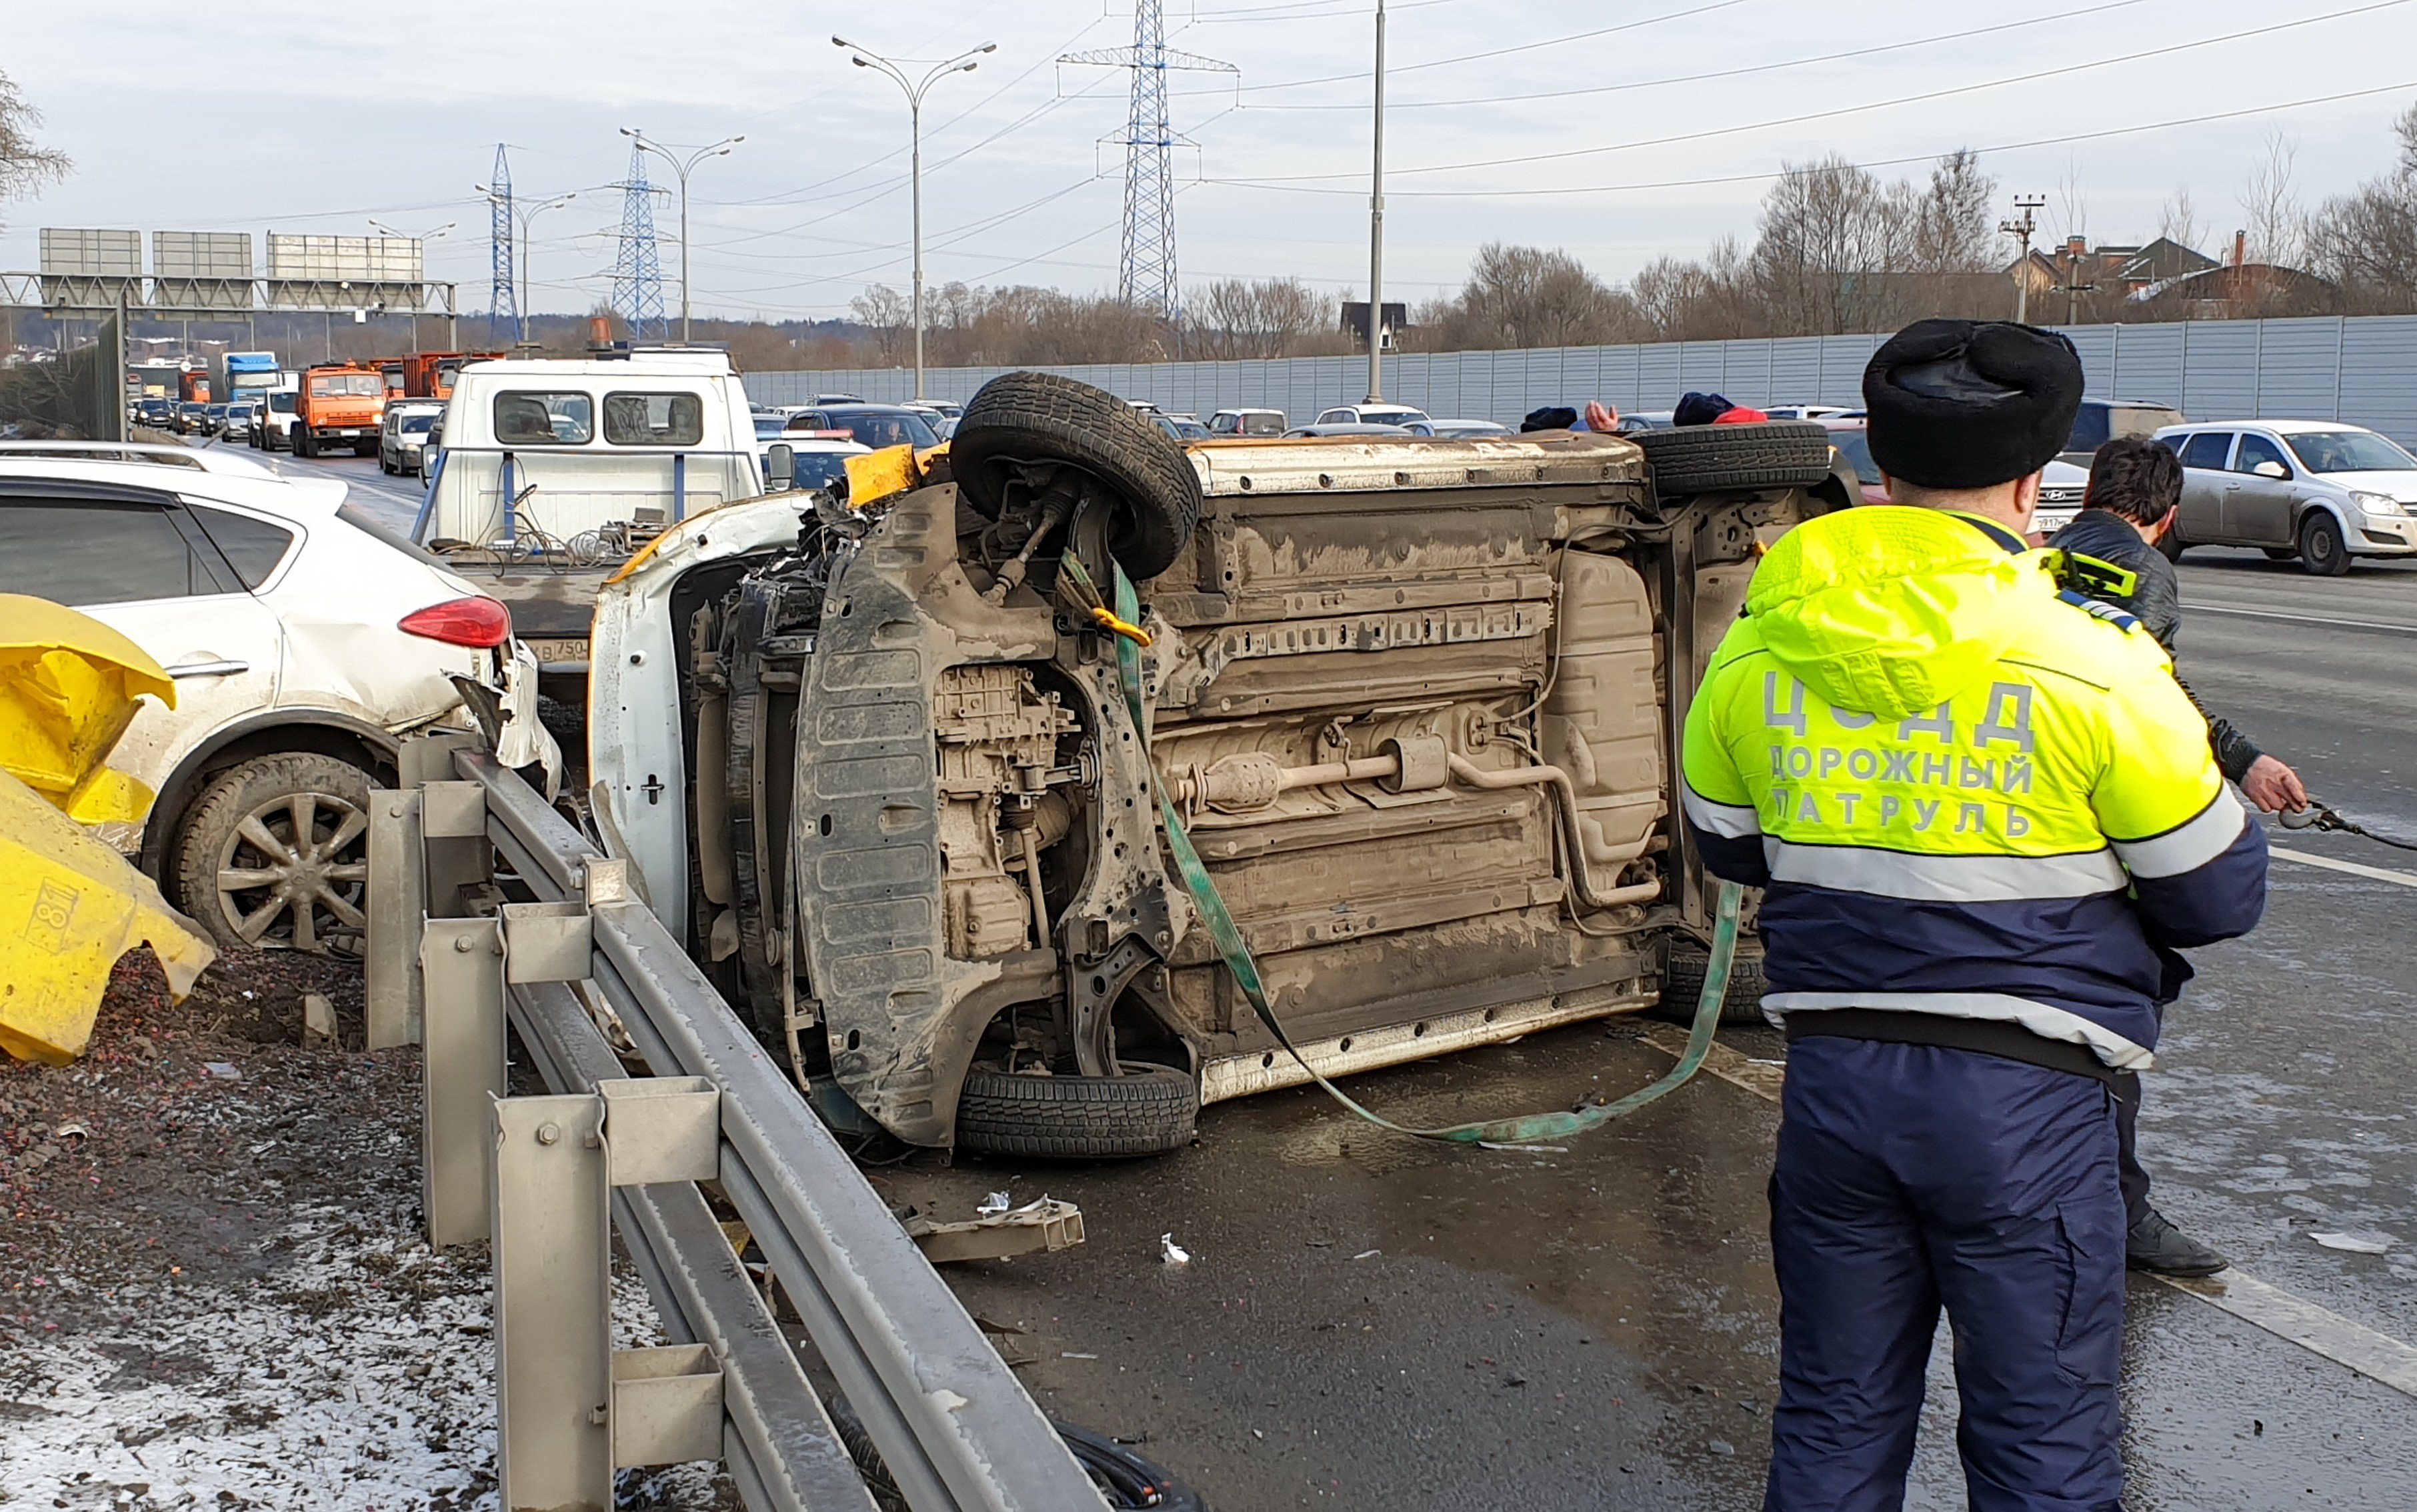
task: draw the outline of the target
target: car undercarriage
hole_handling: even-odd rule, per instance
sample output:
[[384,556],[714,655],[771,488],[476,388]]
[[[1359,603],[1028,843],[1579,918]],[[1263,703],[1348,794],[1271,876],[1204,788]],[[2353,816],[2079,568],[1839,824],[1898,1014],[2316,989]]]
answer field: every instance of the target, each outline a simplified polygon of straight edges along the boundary
[[[1161,783],[1259,968],[1272,1007],[1311,1066],[1335,1076],[1655,1004],[1666,951],[1704,937],[1710,911],[1669,797],[1683,699],[1743,594],[1759,546],[1824,502],[1828,450],[1789,425],[1680,431],[1660,458],[1625,437],[1559,432],[1513,440],[1175,443],[1097,389],[1028,373],[1005,395],[986,391],[921,485],[879,500],[797,494],[735,507],[792,511],[795,538],[684,568],[657,598],[676,643],[687,861],[683,915],[692,949],[808,1085],[844,1097],[899,1141],[1043,1155],[1143,1155],[1188,1142],[1201,1104],[1303,1081],[1308,1073],[1251,1012],[1161,840]],[[1138,642],[1145,730],[1135,728],[1119,671],[1119,636]],[[627,827],[662,811],[626,784],[604,794]],[[1119,571],[1137,581],[1132,625],[1101,602]]]

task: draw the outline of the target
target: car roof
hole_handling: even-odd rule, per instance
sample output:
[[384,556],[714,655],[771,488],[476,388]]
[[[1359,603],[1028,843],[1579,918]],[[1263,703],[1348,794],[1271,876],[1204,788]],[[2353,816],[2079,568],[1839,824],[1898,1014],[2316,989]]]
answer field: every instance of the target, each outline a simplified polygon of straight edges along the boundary
[[349,493],[349,485],[331,476],[283,476],[244,458],[244,469],[223,467],[171,468],[153,461],[101,461],[23,449],[39,444],[0,443],[0,477],[64,480],[108,484],[157,492],[168,491],[238,505],[298,522],[313,522],[332,514]]
[[2371,428],[2336,420],[2242,419],[2196,421],[2162,428],[2157,433],[2238,429],[2251,427],[2286,434],[2320,432],[2353,431],[2375,433]]

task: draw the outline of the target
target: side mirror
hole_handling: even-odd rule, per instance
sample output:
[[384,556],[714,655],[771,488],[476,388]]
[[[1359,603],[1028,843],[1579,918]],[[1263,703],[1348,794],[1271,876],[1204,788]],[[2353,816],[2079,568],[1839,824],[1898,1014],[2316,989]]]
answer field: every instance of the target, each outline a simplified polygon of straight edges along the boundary
[[768,448],[766,456],[766,484],[768,492],[780,493],[793,491],[796,476],[794,448],[786,443],[776,443]]
[[2291,476],[2288,467],[2280,461],[2269,460],[2257,463],[2252,470],[2253,474],[2265,478],[2278,480],[2288,480]]

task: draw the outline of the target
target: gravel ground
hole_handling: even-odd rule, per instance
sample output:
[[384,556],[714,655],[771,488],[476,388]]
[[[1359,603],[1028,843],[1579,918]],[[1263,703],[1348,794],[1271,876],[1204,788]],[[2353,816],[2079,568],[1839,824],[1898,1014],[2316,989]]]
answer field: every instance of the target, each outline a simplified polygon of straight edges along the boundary
[[[482,1247],[434,1253],[418,1238],[417,1051],[359,1051],[361,981],[353,967],[285,955],[222,959],[184,1005],[171,1005],[153,958],[139,950],[119,964],[88,1055],[67,1068],[0,1063],[0,1507],[470,1509],[495,1505],[488,1261]],[[622,1506],[726,1505],[726,1484],[695,1466],[623,1477]],[[340,1045],[302,1046],[302,993],[324,991],[338,1009]],[[623,1343],[649,1342],[653,1316],[641,1287],[625,1278],[616,1310]]]

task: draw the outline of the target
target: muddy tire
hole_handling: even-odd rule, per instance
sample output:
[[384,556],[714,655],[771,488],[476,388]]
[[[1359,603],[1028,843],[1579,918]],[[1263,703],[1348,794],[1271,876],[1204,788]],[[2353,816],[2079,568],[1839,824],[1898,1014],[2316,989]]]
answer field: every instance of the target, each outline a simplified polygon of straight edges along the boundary
[[1692,426],[1639,431],[1631,436],[1642,448],[1651,470],[1656,495],[1666,498],[1732,491],[1775,488],[1813,487],[1831,476],[1831,450],[1824,427],[1810,421],[1770,421],[1746,424]]
[[2298,536],[2298,556],[2303,571],[2309,575],[2324,577],[2341,576],[2349,572],[2351,559],[2345,541],[2342,527],[2333,515],[2321,509],[2311,509],[2303,520]]
[[[1709,966],[1709,952],[1701,946],[1675,941],[1670,945],[1663,976],[1662,998],[1655,1016],[1683,1023],[1692,1023]],[[1719,1021],[1724,1025],[1765,1024],[1759,998],[1768,990],[1762,954],[1741,948],[1735,957]]]
[[1016,371],[995,379],[974,395],[950,442],[950,467],[965,501],[985,519],[996,519],[1001,510],[1012,464],[1054,461],[1071,464],[1092,476],[1117,496],[1120,505],[1109,525],[1108,550],[1137,582],[1155,577],[1174,562],[1195,529],[1203,503],[1198,477],[1181,445],[1125,401],[1104,390],[1052,374]]
[[188,813],[175,847],[173,870],[182,909],[224,950],[267,948],[358,954],[367,890],[367,826],[371,777],[358,767],[322,754],[292,753],[255,758],[228,770],[209,784]]
[[1198,1086],[1192,1075],[1170,1067],[1140,1065],[1117,1077],[1026,1076],[976,1068],[968,1073],[957,1105],[956,1142],[959,1148],[1015,1156],[1072,1158],[1127,1158],[1164,1154],[1191,1143],[1198,1110]]

